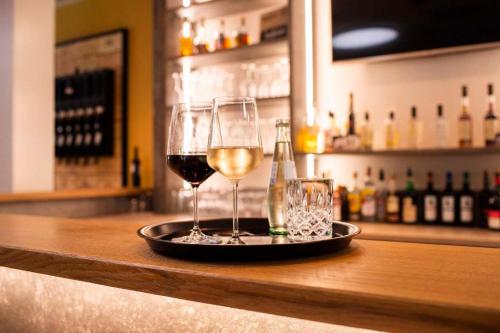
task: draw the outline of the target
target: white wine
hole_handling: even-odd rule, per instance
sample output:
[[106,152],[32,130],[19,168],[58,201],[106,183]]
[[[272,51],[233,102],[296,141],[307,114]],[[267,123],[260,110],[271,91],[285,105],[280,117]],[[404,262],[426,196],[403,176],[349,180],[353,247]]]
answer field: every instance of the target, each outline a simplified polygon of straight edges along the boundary
[[263,159],[263,151],[261,147],[218,147],[214,148],[209,148],[207,154],[208,164],[214,169],[229,179],[235,181],[240,180],[258,166]]
[[277,134],[270,180],[267,194],[268,216],[271,235],[287,235],[285,193],[285,181],[289,179],[296,179],[296,171],[291,142],[290,137],[290,128],[288,119],[279,119],[276,123]]

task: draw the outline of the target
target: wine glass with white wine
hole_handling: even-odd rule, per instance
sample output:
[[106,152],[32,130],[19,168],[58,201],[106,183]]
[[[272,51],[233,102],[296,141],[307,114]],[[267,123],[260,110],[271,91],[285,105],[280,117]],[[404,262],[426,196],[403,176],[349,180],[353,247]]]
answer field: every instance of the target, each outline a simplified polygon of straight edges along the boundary
[[259,126],[259,122],[257,108],[255,98],[247,97],[218,97],[214,99],[212,112],[207,154],[208,165],[230,180],[233,186],[233,232],[228,244],[244,244],[239,235],[238,216],[238,206],[237,193],[239,181],[247,175],[259,165],[263,159],[263,152]]

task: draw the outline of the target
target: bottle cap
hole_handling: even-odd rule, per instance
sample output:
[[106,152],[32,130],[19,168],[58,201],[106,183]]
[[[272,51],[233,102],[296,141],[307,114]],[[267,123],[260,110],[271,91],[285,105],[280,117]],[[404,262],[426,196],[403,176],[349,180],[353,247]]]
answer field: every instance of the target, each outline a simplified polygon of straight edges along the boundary
[[393,120],[395,116],[394,113],[394,111],[390,111],[389,116],[390,119]]
[[276,120],[276,127],[281,126],[289,126],[290,122],[291,121],[287,118],[281,118]]
[[463,85],[462,88],[462,97],[467,97],[468,93],[468,90],[466,85]]
[[488,95],[492,95],[494,94],[493,89],[493,85],[494,84],[490,83],[488,85]]
[[417,110],[415,106],[412,106],[411,109],[411,114],[412,118],[416,118],[417,116]]
[[437,111],[438,117],[442,117],[443,115],[443,108],[441,104],[438,104],[437,109]]
[[413,172],[411,168],[408,168],[407,171],[407,177],[412,177],[413,176]]
[[379,172],[379,180],[381,181],[385,180],[385,173],[383,169],[380,169]]
[[368,121],[369,119],[369,114],[367,110],[365,113],[365,120]]

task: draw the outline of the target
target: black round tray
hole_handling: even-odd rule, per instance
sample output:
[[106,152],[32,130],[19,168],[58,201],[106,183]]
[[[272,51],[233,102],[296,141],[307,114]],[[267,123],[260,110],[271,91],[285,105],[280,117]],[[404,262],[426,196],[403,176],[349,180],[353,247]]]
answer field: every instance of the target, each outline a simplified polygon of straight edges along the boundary
[[[215,245],[195,244],[190,244],[172,241],[172,239],[186,235],[192,227],[193,221],[171,222],[141,227],[137,232],[140,237],[144,238],[153,251],[171,256],[195,259],[215,260],[219,261],[230,260],[275,260],[320,255],[337,251],[348,247],[353,237],[361,232],[360,228],[352,224],[334,221],[332,238],[303,242],[288,242],[286,236],[268,236],[269,228],[267,218],[240,218],[239,221],[241,237],[246,244],[242,245],[235,245],[219,244]],[[204,232],[209,235],[216,234],[224,239],[231,236],[232,218],[200,221]]]

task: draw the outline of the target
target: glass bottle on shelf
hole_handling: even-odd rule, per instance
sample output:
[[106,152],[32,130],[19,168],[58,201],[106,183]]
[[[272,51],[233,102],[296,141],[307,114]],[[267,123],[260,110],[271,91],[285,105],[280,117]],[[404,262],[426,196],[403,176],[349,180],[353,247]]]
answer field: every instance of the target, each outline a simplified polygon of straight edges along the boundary
[[488,86],[488,109],[484,119],[484,134],[485,146],[496,146],[496,141],[498,131],[499,133],[497,116],[495,112],[495,96],[493,90],[493,84],[489,83]]
[[366,172],[366,178],[363,189],[361,191],[361,219],[364,221],[369,221],[371,222],[375,220],[376,207],[375,196],[375,190],[374,183],[372,177],[371,167],[367,167]]
[[352,135],[356,135],[355,115],[354,110],[354,99],[352,91],[349,95],[349,102],[348,119],[346,127],[346,135],[348,136]]
[[500,230],[500,172],[495,172],[495,180],[496,188],[492,193],[488,200],[487,217],[487,224],[488,228],[495,230]]
[[483,173],[483,189],[479,192],[478,199],[478,205],[477,216],[478,226],[486,228],[487,226],[487,222],[488,214],[487,216],[488,200],[492,193],[491,191],[489,174],[486,169]]
[[240,26],[237,35],[236,39],[237,45],[238,47],[245,46],[250,44],[250,40],[248,32],[247,33],[246,22],[245,17],[242,16],[240,20]]
[[474,195],[470,187],[470,181],[469,172],[463,172],[463,186],[461,191],[457,193],[458,215],[457,213],[458,222],[462,225],[467,225],[471,226],[473,222],[475,204],[474,201]]
[[196,52],[196,53],[200,54],[207,53],[208,51],[208,47],[205,36],[206,32],[205,26],[205,22],[204,18],[201,18],[198,24],[197,23],[196,35],[194,39],[194,48]]
[[411,115],[409,123],[408,138],[408,148],[413,149],[417,149],[421,147],[421,125],[417,117],[417,110],[416,106],[412,106],[411,109]]
[[402,196],[402,223],[416,223],[418,218],[417,207],[417,195],[415,189],[413,178],[413,171],[409,168],[407,171],[407,176],[406,187],[405,191]]
[[364,121],[361,126],[360,131],[360,135],[361,147],[366,150],[371,150],[373,146],[373,128],[371,124],[368,111],[366,111],[364,117]]
[[276,122],[276,138],[270,180],[267,193],[268,218],[270,227],[270,234],[275,235],[286,235],[287,231],[286,223],[285,184],[286,180],[296,178],[296,170],[290,136],[290,124],[288,119],[278,119]]
[[453,189],[453,175],[449,170],[446,174],[446,182],[445,189],[441,196],[441,222],[445,224],[454,224],[456,220],[456,198],[455,193]]
[[324,141],[324,134],[320,127],[317,124],[315,120],[315,112],[307,116],[306,122],[305,126],[301,128],[297,136],[297,148],[301,151],[305,153],[323,153],[325,148]]
[[381,222],[386,220],[386,207],[388,192],[387,186],[385,180],[385,174],[383,169],[380,169],[379,172],[378,182],[376,188],[375,194],[376,212],[376,220]]
[[193,53],[193,41],[191,29],[191,24],[186,17],[183,20],[180,39],[179,38],[180,44],[180,55],[183,56],[191,56]]
[[435,146],[439,148],[444,148],[448,146],[448,126],[447,121],[444,116],[443,113],[443,107],[440,103],[437,107],[436,132],[435,130]]
[[399,142],[399,133],[396,126],[395,121],[395,114],[393,110],[391,110],[389,114],[389,118],[386,120],[385,125],[385,145],[386,149],[393,149],[398,148]]
[[359,221],[360,219],[361,203],[361,199],[359,186],[358,181],[358,173],[354,171],[353,176],[353,182],[349,190],[348,196],[349,208],[349,220],[352,221]]
[[398,196],[396,192],[396,176],[392,175],[389,180],[388,185],[389,195],[388,193],[386,208],[386,219],[388,222],[397,223],[400,221],[400,205]]
[[333,151],[333,143],[336,138],[340,136],[340,131],[338,127],[336,122],[335,115],[332,111],[328,111],[328,127],[326,131],[325,132],[325,151],[329,152]]
[[427,187],[422,195],[422,205],[421,203],[422,211],[421,216],[424,223],[432,224],[436,224],[438,221],[439,212],[438,214],[438,196],[437,192],[434,187],[434,178],[433,173],[429,171],[427,174]]
[[459,147],[465,148],[466,147],[472,147],[473,143],[473,130],[472,119],[471,115],[469,111],[469,102],[467,86],[462,86],[462,92],[461,107],[462,109],[458,121],[458,141]]
[[224,20],[220,20],[218,35],[216,40],[215,47],[216,50],[221,50],[228,47],[226,47],[227,43],[226,40],[229,40],[229,36],[226,36],[225,31],[225,24]]

